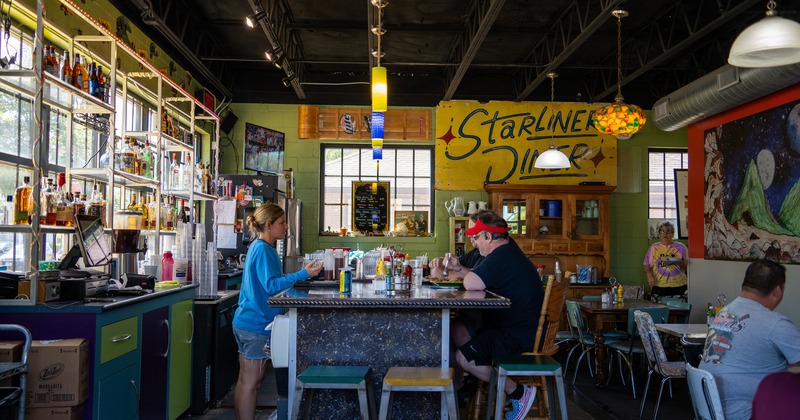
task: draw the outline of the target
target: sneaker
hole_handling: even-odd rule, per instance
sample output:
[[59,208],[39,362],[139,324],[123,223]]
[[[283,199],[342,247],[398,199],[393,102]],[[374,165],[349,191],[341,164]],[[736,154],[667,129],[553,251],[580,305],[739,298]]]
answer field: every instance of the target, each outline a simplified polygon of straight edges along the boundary
[[522,397],[518,400],[512,399],[510,400],[512,409],[508,412],[505,415],[506,420],[523,420],[529,411],[535,398],[537,389],[534,387],[524,386],[524,392]]

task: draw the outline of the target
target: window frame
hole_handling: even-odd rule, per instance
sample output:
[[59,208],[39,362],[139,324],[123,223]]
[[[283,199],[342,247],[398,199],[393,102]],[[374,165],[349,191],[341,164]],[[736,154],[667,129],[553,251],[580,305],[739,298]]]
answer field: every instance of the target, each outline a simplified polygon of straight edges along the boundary
[[[430,192],[430,204],[417,204],[413,202],[414,192],[417,187],[415,180],[426,178],[416,174],[416,168],[411,170],[411,175],[397,175],[398,166],[394,165],[394,173],[388,175],[383,173],[385,166],[379,166],[377,176],[367,175],[362,174],[364,156],[372,153],[372,148],[370,144],[337,143],[322,143],[320,147],[319,232],[327,231],[327,226],[331,225],[337,233],[340,227],[332,225],[325,220],[325,211],[327,204],[325,200],[326,190],[326,180],[327,176],[339,178],[339,192],[347,189],[342,182],[346,179],[353,178],[354,181],[377,181],[390,183],[390,196],[391,204],[389,209],[388,222],[389,231],[393,230],[395,223],[393,214],[395,210],[421,211],[428,211],[428,229],[429,235],[433,236],[435,219],[434,215],[435,207],[435,149],[433,145],[383,145],[384,161],[387,157],[387,151],[411,150],[415,153],[427,152],[430,156],[428,172],[430,182],[426,184]],[[338,175],[326,175],[326,162],[327,150],[357,149],[359,158],[358,175],[344,175],[341,170]],[[404,203],[403,208],[397,208],[394,204],[398,196],[398,184],[397,179],[410,179],[412,186],[412,204]],[[340,195],[342,201],[333,205],[339,205],[341,209],[350,209],[351,195],[347,201]],[[344,212],[340,211],[339,219],[340,224],[349,219],[344,216]],[[351,226],[346,226],[349,230]]]
[[[647,206],[647,219],[670,220],[677,221],[678,217],[677,209],[675,199],[668,202],[667,197],[672,195],[674,199],[675,190],[674,169],[688,169],[688,160],[689,156],[687,148],[648,148],[648,171],[647,194],[648,199]],[[661,159],[660,170],[661,174],[656,174],[651,169],[651,165],[654,155],[660,155]],[[680,164],[676,166],[667,165],[667,155],[674,155],[676,154],[680,155]],[[653,192],[650,186],[654,183],[660,183],[663,190],[661,193]],[[663,205],[656,205],[658,200],[654,200],[654,194],[661,199]],[[660,216],[653,214],[660,212]]]

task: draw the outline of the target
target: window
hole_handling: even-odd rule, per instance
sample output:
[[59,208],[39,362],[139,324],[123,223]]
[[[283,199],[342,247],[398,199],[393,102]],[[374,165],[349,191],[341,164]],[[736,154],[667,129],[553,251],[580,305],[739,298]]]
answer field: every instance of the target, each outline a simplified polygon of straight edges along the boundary
[[372,150],[370,145],[321,145],[323,158],[321,172],[321,206],[320,231],[325,231],[330,226],[334,231],[342,227],[352,228],[352,212],[351,205],[353,181],[378,181],[390,183],[389,227],[395,226],[394,211],[402,210],[411,211],[429,211],[429,232],[433,231],[432,221],[433,185],[433,147],[394,146],[384,147],[382,159],[378,165],[372,158]]
[[649,159],[648,194],[648,219],[661,219],[678,220],[675,197],[675,190],[674,169],[683,169],[688,168],[688,152],[684,149],[652,149],[648,150]]

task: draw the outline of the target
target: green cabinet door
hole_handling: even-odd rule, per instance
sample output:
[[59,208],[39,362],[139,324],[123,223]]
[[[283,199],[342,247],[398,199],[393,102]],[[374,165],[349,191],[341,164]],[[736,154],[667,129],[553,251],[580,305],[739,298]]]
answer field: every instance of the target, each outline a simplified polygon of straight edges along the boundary
[[175,420],[189,408],[191,400],[191,366],[193,331],[193,300],[189,299],[171,305],[170,324],[169,377],[168,381],[169,391],[169,420]]
[[139,363],[129,366],[115,373],[100,380],[98,384],[98,388],[95,392],[95,397],[98,402],[98,412],[95,418],[102,419],[134,420],[139,418],[138,407],[139,401]]

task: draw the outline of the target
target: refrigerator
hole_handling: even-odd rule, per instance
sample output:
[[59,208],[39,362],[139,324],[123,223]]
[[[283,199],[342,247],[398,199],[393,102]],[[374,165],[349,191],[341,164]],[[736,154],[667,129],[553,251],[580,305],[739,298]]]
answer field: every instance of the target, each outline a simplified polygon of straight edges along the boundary
[[278,202],[283,202],[283,208],[286,215],[288,230],[285,240],[279,241],[279,253],[282,257],[283,267],[284,273],[292,273],[300,270],[303,266],[303,256],[301,244],[302,236],[301,230],[302,212],[302,201],[295,198],[284,198]]

